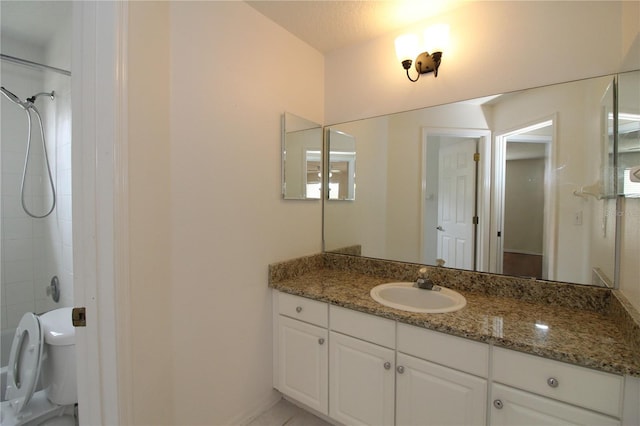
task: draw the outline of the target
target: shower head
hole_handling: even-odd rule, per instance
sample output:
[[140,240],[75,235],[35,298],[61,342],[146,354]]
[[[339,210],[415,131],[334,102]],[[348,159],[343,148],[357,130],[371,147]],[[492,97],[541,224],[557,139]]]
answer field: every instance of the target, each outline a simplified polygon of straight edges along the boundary
[[14,94],[5,88],[4,87],[0,87],[0,90],[8,99],[17,104],[21,104],[22,103],[20,99]]
[[55,99],[55,91],[51,91],[53,92],[40,92],[36,94],[31,97],[27,98],[27,101],[31,103],[35,103],[35,101],[39,96],[43,96],[44,95],[50,97],[51,101]]
[[0,86],[0,90],[5,97],[16,104],[25,109],[29,108],[32,104],[32,102],[27,101],[23,101],[14,94],[5,88]]

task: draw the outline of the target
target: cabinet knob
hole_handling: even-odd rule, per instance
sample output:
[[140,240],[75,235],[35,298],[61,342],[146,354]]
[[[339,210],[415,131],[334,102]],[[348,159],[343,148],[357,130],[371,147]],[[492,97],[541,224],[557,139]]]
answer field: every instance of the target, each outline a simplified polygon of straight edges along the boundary
[[554,388],[558,387],[559,383],[557,379],[552,377],[547,379],[547,383],[550,387]]
[[296,312],[299,313],[302,311],[302,307],[301,306],[297,306],[296,308]]
[[322,345],[324,344],[325,340],[324,338],[319,338],[318,341],[319,344]]
[[402,366],[398,366],[397,368],[397,372],[400,374],[403,374],[405,370],[406,369]]
[[496,409],[502,409],[503,407],[503,402],[501,400],[497,399],[493,401],[493,404]]
[[387,371],[388,370],[391,368],[391,363],[387,361],[387,362],[384,363],[384,367]]

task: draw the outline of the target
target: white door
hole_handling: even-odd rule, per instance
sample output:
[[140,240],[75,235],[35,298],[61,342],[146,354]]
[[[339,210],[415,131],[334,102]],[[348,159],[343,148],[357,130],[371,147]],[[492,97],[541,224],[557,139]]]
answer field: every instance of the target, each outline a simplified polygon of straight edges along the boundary
[[486,416],[486,395],[487,385],[486,380],[404,354],[398,354],[397,362],[399,370],[396,381],[397,415],[396,426],[413,425],[419,426],[440,425],[484,425]]
[[491,424],[498,426],[525,425],[593,425],[606,426],[620,425],[620,421],[616,419],[554,400],[518,390],[505,386],[494,384],[492,388]]
[[439,151],[439,162],[437,257],[444,260],[447,267],[458,268],[472,270],[474,266],[474,226],[476,182],[476,162],[473,158],[476,152],[477,140],[466,138],[461,141],[443,144]]
[[395,354],[393,350],[336,333],[331,331],[330,364],[330,417],[346,425],[394,425],[394,383],[395,379],[394,362]]
[[328,413],[328,353],[327,330],[319,327],[285,317],[280,316],[279,321],[279,390],[285,394],[325,415]]

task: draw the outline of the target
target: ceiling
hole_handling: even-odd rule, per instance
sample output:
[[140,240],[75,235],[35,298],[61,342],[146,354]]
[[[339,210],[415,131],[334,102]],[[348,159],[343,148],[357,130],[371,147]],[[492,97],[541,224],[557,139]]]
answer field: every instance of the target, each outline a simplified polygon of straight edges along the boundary
[[318,0],[278,1],[265,0],[261,1],[245,1],[252,7],[319,51],[325,53],[387,34],[401,29],[415,23],[451,10],[472,0],[352,0],[348,1]]
[[20,40],[36,46],[45,46],[55,33],[62,27],[71,25],[72,7],[72,1],[16,1],[0,0],[1,30],[1,36]]
[[[472,0],[302,0],[293,1],[263,0],[245,2],[262,14],[319,51],[325,53],[381,36],[408,26],[419,21],[444,13]],[[2,28],[2,35],[22,40],[35,45],[43,46],[61,26],[70,25],[72,1],[24,1],[0,0],[0,9]]]

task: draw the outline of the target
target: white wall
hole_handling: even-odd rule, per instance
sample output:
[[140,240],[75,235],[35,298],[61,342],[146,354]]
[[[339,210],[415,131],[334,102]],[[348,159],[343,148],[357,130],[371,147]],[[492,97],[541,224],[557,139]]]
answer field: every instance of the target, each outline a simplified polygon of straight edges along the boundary
[[170,119],[169,115],[170,97],[170,10],[168,2],[129,2],[128,56],[127,60],[129,97],[128,112],[129,131],[128,138],[128,159],[130,283],[130,322],[131,348],[121,348],[127,352],[132,365],[128,392],[130,396],[130,421],[134,424],[175,425],[173,394],[173,354],[171,297],[172,293],[170,247]]
[[285,110],[319,123],[323,123],[324,63],[322,55],[267,19],[243,2],[173,2],[170,6],[170,202],[172,347],[173,361],[172,382],[172,399],[175,424],[237,424],[242,418],[263,408],[273,400],[271,348],[272,344],[270,291],[267,286],[267,267],[269,263],[321,251],[321,204],[316,202],[282,200],[280,190],[280,116]]
[[[640,48],[638,40],[638,6],[632,2],[599,1],[551,2],[482,1],[467,4],[449,13],[408,28],[417,32],[434,23],[445,22],[450,25],[451,47],[444,53],[438,78],[426,74],[416,83],[409,82],[395,55],[394,38],[403,31],[329,53],[326,57],[326,123],[336,123],[509,91],[640,68]],[[567,24],[579,21],[580,25]]]
[[543,255],[543,245],[542,232],[544,220],[544,177],[545,161],[542,157],[533,159],[506,160],[504,186],[505,195],[504,206],[504,251],[519,253]]

